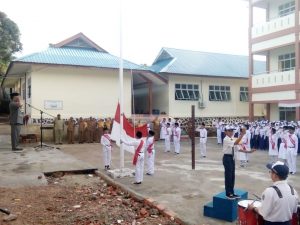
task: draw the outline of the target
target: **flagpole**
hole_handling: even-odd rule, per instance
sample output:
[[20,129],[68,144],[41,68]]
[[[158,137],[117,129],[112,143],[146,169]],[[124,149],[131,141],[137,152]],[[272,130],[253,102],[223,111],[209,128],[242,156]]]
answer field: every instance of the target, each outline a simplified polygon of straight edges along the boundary
[[[122,137],[123,125],[124,106],[122,105],[124,104],[123,99],[123,64],[122,39],[122,0],[120,0],[120,48],[119,67],[119,76],[120,94],[120,138]],[[120,171],[122,172],[124,168],[124,153],[123,144],[120,144]]]

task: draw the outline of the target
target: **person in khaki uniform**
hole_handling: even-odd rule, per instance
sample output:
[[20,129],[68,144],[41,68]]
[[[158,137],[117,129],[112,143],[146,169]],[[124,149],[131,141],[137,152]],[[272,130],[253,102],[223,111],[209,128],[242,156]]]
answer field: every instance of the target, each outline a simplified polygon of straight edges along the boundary
[[160,122],[157,116],[152,122],[153,122],[153,131],[155,132],[155,136],[154,137],[155,141],[158,141],[160,138]]
[[78,135],[79,139],[79,143],[84,143],[85,141],[85,123],[82,117],[81,116],[79,120]]
[[75,122],[73,118],[74,117],[70,117],[70,119],[68,121],[67,133],[68,139],[68,143],[70,144],[74,144],[74,136],[75,126]]
[[99,140],[98,139],[98,135],[99,137],[98,132],[99,134],[98,129],[98,124],[96,119],[94,117],[93,119],[92,127],[93,131],[93,142],[99,143],[101,141]]
[[93,119],[91,116],[90,118],[87,122],[87,143],[93,143]]
[[64,127],[64,122],[61,118],[61,116],[62,115],[58,114],[54,121],[54,128],[55,138],[55,142],[56,146],[58,144],[62,144],[63,135]]
[[87,131],[88,121],[87,123],[88,119],[84,119],[83,121],[84,127],[84,142],[88,142],[88,137],[87,134],[88,136]]
[[103,136],[104,128],[104,120],[102,119],[101,118],[98,122],[98,126],[99,136],[99,140],[101,140],[102,134]]
[[110,134],[111,132],[111,118],[107,118],[105,122],[106,127],[108,130]]

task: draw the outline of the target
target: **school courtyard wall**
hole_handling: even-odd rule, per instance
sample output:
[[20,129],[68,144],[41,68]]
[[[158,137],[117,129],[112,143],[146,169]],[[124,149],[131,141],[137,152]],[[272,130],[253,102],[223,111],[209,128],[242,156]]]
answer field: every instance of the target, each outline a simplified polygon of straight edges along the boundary
[[[54,115],[61,114],[63,119],[72,116],[76,118],[81,117],[114,117],[120,93],[119,82],[119,74],[118,70],[89,68],[58,66],[50,66],[30,74],[32,90],[32,96],[30,100],[30,103],[37,108],[44,110],[50,114]],[[131,116],[131,73],[124,71],[124,111],[126,115]],[[45,101],[62,101],[63,105],[63,109],[45,109]],[[32,109],[31,114],[31,118],[39,118],[40,115],[38,111]]]

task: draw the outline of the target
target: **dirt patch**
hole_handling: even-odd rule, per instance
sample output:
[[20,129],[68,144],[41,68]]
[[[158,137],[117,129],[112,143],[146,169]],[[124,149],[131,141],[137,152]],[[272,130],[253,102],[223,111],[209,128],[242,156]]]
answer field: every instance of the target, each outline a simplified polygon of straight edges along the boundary
[[163,216],[155,209],[150,208],[142,203],[134,201],[129,195],[121,190],[112,187],[98,177],[91,174],[79,175],[67,175],[58,174],[58,177],[47,177],[49,184],[48,186],[33,187],[12,189],[0,188],[0,207],[7,208],[14,214],[18,216],[17,220],[8,222],[1,221],[5,214],[0,214],[0,225],[11,225],[36,225],[99,225],[122,224],[126,225],[141,224],[150,224],[173,225],[178,224],[173,221]]

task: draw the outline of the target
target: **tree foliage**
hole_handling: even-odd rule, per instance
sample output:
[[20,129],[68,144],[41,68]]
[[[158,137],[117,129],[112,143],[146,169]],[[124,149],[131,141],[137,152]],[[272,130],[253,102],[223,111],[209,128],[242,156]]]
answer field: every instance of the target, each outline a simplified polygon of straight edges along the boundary
[[22,45],[20,41],[20,32],[18,27],[15,22],[14,22],[7,17],[6,14],[0,11],[0,75],[3,75],[5,72],[9,63],[13,58],[13,54],[22,50]]

